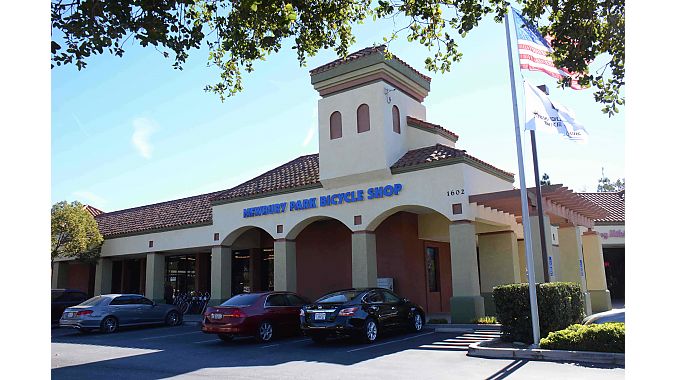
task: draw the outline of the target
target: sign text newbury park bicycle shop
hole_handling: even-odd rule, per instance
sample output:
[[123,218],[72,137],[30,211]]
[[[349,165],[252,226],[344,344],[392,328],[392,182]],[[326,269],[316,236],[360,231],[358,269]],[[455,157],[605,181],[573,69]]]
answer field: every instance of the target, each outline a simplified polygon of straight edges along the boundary
[[384,186],[368,188],[367,191],[363,189],[304,199],[261,206],[247,208],[243,209],[243,217],[246,218],[272,214],[284,213],[287,209],[287,203],[289,211],[296,211],[343,204],[394,196],[398,195],[403,188],[402,184],[397,183]]

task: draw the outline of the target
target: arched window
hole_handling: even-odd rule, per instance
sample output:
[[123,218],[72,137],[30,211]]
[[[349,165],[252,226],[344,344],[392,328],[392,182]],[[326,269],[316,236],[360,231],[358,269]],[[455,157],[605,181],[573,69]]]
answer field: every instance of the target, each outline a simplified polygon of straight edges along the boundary
[[358,107],[357,112],[357,132],[360,133],[365,132],[370,130],[370,122],[369,107],[367,104],[363,104]]
[[336,111],[331,114],[330,119],[330,139],[334,139],[341,138],[342,136],[342,118],[340,112]]
[[398,107],[395,105],[393,105],[392,110],[393,130],[394,132],[399,134],[401,133],[400,122],[400,115]]

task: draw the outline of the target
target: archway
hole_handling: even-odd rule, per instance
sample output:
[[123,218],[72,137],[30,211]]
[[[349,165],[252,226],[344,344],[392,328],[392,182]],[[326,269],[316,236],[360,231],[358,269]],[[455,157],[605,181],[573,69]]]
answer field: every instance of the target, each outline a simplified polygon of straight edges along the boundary
[[229,246],[231,251],[231,291],[232,295],[243,293],[274,290],[274,239],[268,232],[259,227],[247,226],[238,229],[232,232],[223,240],[222,245]]

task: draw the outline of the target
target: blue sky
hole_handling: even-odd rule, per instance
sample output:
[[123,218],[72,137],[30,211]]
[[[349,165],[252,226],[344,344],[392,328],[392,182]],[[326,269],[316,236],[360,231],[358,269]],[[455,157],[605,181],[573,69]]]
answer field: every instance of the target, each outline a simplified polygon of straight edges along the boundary
[[[308,59],[307,67],[300,67],[290,46],[255,66],[255,72],[243,74],[244,91],[222,103],[216,95],[204,92],[203,87],[217,79],[218,71],[206,67],[206,51],[193,51],[183,71],[171,69],[171,59],[164,59],[159,52],[130,45],[124,57],[98,56],[91,59],[86,69],[78,72],[73,66],[51,70],[52,85],[51,202],[76,200],[110,211],[227,189],[299,156],[318,151],[316,109],[319,96],[310,84],[309,70],[337,58],[330,49]],[[423,69],[427,48],[406,41],[405,35],[389,46],[393,53],[432,79],[430,95],[425,100],[428,121],[441,125],[460,136],[457,147],[502,169],[518,173],[504,26],[487,19],[481,26],[459,41],[464,58],[447,73],[431,73]],[[573,110],[591,135],[587,145],[569,142],[556,135],[538,134],[540,172],[550,175],[552,183],[561,183],[576,191],[594,191],[603,166],[611,180],[624,177],[625,145],[624,108],[616,117],[608,118],[594,100],[592,90],[580,91],[558,89],[554,78],[535,72],[524,72],[524,76],[535,84],[547,84],[553,98]],[[379,42],[392,31],[391,23],[370,23],[355,27],[357,42],[351,52]],[[527,184],[533,184],[529,145],[525,145]]]

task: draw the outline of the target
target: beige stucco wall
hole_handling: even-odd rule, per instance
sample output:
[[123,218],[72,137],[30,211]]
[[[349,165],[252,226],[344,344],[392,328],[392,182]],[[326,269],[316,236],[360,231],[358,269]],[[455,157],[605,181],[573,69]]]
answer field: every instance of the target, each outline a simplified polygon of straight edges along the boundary
[[605,246],[623,247],[625,244],[625,224],[619,224],[617,225],[598,225],[594,226],[593,230],[599,233],[601,240],[602,246],[607,247]]
[[[200,247],[209,247],[219,242],[214,242],[213,237],[213,228],[209,226],[198,227],[172,230],[147,234],[105,239],[104,243],[102,247],[101,256],[106,257],[142,253],[153,251],[159,252],[173,250]],[[153,248],[149,247],[149,240],[153,240]]]

